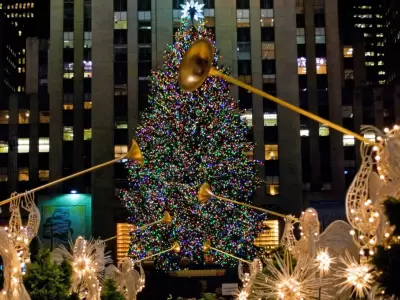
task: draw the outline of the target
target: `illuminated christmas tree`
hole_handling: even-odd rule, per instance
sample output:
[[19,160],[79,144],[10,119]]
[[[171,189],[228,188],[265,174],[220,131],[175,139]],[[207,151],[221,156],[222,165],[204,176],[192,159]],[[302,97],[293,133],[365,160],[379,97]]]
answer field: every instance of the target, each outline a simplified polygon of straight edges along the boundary
[[[133,233],[130,255],[133,259],[139,259],[170,248],[172,243],[176,241],[180,244],[181,249],[180,253],[168,253],[155,258],[156,266],[166,270],[179,269],[182,261],[198,264],[203,264],[205,259],[202,248],[203,242],[209,239],[214,247],[239,257],[251,260],[257,255],[257,249],[253,243],[260,230],[260,221],[266,217],[251,210],[213,199],[206,205],[200,204],[196,198],[200,185],[206,182],[212,185],[213,192],[239,201],[249,202],[260,181],[256,176],[256,166],[259,162],[247,160],[246,155],[253,147],[246,138],[249,130],[245,123],[241,120],[236,101],[230,96],[228,84],[219,78],[209,77],[200,89],[192,93],[182,91],[177,82],[179,64],[185,52],[193,41],[204,38],[214,42],[213,35],[201,24],[192,25],[193,17],[199,18],[199,8],[192,6],[186,15],[192,15],[192,21],[182,21],[182,26],[175,35],[176,42],[166,49],[164,67],[152,72],[150,79],[151,85],[148,110],[143,113],[136,138],[144,156],[145,163],[142,168],[133,163],[127,165],[129,170],[130,190],[121,190],[121,197],[132,216],[130,221],[137,226],[153,222],[161,218],[164,211],[168,210],[172,217],[172,225],[159,224]],[[214,263],[234,265],[237,261],[217,253],[211,253],[211,259]],[[217,64],[219,57],[216,53],[213,66],[225,73],[229,72]]]

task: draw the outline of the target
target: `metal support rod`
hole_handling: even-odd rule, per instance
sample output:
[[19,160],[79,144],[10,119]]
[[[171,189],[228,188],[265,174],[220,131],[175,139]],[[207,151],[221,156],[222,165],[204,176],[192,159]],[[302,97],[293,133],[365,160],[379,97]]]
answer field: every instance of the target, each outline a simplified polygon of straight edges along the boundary
[[252,264],[252,262],[245,260],[241,258],[235,256],[231,254],[224,251],[218,249],[211,246],[209,248],[215,251],[223,254],[238,260],[248,264]]
[[269,100],[309,118],[322,124],[324,124],[331,128],[336,130],[344,134],[352,136],[357,139],[369,145],[379,146],[378,144],[356,133],[351,131],[328,120],[320,117],[297,106],[291,104],[283,100],[266,93],[230,76],[224,74],[220,72],[214,68],[211,68],[209,74],[209,75],[218,77],[226,81],[243,88],[251,92]]
[[284,218],[288,219],[289,218],[295,221],[295,222],[299,222],[299,219],[298,219],[294,217],[282,214],[272,211],[268,210],[255,206],[251,205],[246,203],[240,202],[213,194],[210,190],[208,193],[212,196],[220,200],[234,204],[243,206],[247,207],[260,211],[273,215]]

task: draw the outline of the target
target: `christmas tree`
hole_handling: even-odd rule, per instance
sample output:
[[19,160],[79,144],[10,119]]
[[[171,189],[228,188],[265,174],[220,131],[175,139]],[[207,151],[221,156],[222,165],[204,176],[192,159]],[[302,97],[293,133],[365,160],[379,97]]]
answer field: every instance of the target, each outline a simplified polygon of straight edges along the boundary
[[[219,78],[210,77],[200,89],[192,93],[183,92],[177,81],[179,64],[185,52],[194,41],[204,37],[215,44],[213,36],[204,26],[201,19],[196,25],[193,20],[199,17],[198,8],[192,6],[185,15],[193,17],[191,21],[182,21],[181,27],[175,35],[176,42],[168,47],[165,54],[165,62],[162,68],[152,72],[150,79],[151,85],[148,110],[142,115],[141,124],[137,131],[137,140],[144,156],[145,164],[143,168],[128,162],[130,189],[121,191],[121,197],[132,216],[130,222],[138,226],[156,221],[161,218],[164,211],[169,211],[173,218],[171,225],[156,225],[133,234],[130,255],[134,259],[139,259],[169,248],[175,240],[180,244],[181,250],[179,254],[169,253],[155,258],[156,266],[166,270],[179,269],[182,261],[201,264],[206,260],[219,264],[237,264],[235,260],[217,253],[211,253],[211,257],[204,257],[202,247],[204,241],[210,240],[213,247],[245,259],[251,260],[257,255],[257,250],[253,243],[255,237],[260,231],[260,221],[266,217],[251,210],[213,199],[207,205],[201,205],[196,198],[199,188],[205,181],[211,185],[214,193],[239,201],[248,202],[260,182],[256,175],[256,166],[259,162],[247,160],[246,155],[253,147],[247,140],[249,129],[240,117],[236,101],[231,97],[228,84]],[[217,52],[212,66],[227,74],[228,70],[218,65],[219,56]]]

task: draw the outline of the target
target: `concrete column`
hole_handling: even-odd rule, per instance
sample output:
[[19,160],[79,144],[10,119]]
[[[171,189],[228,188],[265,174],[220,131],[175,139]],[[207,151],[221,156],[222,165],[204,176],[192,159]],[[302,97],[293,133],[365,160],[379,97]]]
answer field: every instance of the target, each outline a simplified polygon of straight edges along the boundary
[[[63,38],[64,0],[52,0],[50,3],[50,41],[48,57],[49,62],[48,65],[48,89],[49,97],[50,119],[50,148],[49,159],[50,181],[58,179],[62,177],[63,165],[62,159],[63,155],[63,71]],[[60,191],[61,185],[57,185],[51,189],[54,192]]]
[[155,27],[152,27],[153,33],[155,29],[155,39],[152,40],[153,48],[153,52],[156,51],[156,65],[153,64],[153,68],[156,66],[161,66],[164,62],[164,52],[167,46],[168,45],[173,43],[173,4],[172,0],[152,0],[152,22],[155,21]]
[[27,38],[26,45],[26,93],[29,98],[30,108],[30,138],[29,161],[29,180],[32,188],[38,186],[39,182],[38,156],[39,152],[38,146],[39,132],[39,106],[38,93],[39,77],[38,79],[39,71],[39,38]]
[[[138,27],[137,0],[129,0],[128,3],[128,69],[128,132],[129,142],[133,139],[135,135],[135,131],[137,127],[139,118],[138,103]],[[152,19],[156,16],[152,13]]]
[[383,92],[382,88],[377,87],[373,89],[374,112],[375,125],[378,129],[383,130],[384,126],[385,127],[383,114],[384,116]]
[[11,94],[9,97],[9,141],[8,164],[8,174],[9,192],[11,193],[17,191],[18,187],[18,106],[19,94]]
[[[92,108],[92,165],[96,165],[114,159],[114,78],[113,55],[114,45],[113,41],[114,23],[114,18],[113,1],[105,0],[92,0],[92,59],[93,63],[92,96],[93,101]],[[92,206],[93,222],[93,236],[96,237],[100,236],[104,237],[111,236],[115,232],[115,228],[112,205],[115,201],[114,178],[113,180],[114,170],[113,165],[111,165],[100,169],[92,174],[92,195],[93,199]]]
[[[236,0],[224,0],[222,1],[215,1],[215,19],[216,23],[215,32],[218,49],[219,48],[221,56],[220,63],[226,66],[231,68],[232,72],[232,76],[237,77],[238,75],[237,50],[237,30],[236,26],[237,22]],[[235,86],[231,86],[231,93],[232,95],[237,101],[238,97],[238,88]]]
[[[353,51],[354,73],[354,84],[353,105],[354,123],[354,127],[356,132],[360,132],[361,126],[363,123],[363,92],[365,88],[366,76],[365,58],[365,54],[364,39],[360,32],[354,35],[353,41]],[[360,166],[361,162],[360,141],[356,140],[356,169]]]
[[[252,74],[252,85],[261,90],[263,89],[262,62],[261,57],[261,34],[260,19],[261,17],[260,4],[259,0],[250,0],[250,19],[251,41],[251,52]],[[261,97],[256,95],[252,95],[253,132],[255,145],[254,154],[254,159],[264,162],[265,158],[264,125],[263,110],[263,103],[264,99]],[[265,200],[266,190],[265,184],[262,184],[256,192],[256,203],[262,204]],[[260,166],[258,169],[259,177],[265,182],[265,170],[264,166]]]
[[[73,157],[73,172],[78,172],[84,169],[84,128],[83,123],[84,113],[83,84],[84,72],[83,68],[84,52],[84,0],[75,0],[74,3],[74,104],[73,127],[74,138],[73,143],[74,150]],[[82,192],[84,185],[82,176],[75,178],[74,181],[74,185],[77,190]]]
[[[307,82],[308,104],[308,110],[313,113],[318,115],[317,79],[316,64],[315,28],[314,23],[314,17],[315,13],[314,4],[314,0],[309,0],[304,2],[305,18],[305,30],[306,52]],[[309,134],[310,150],[311,176],[311,187],[319,187],[321,183],[321,166],[320,159],[319,136],[319,123],[312,120],[310,120],[309,124],[310,136]]]
[[[280,199],[279,204],[282,211],[298,215],[303,208],[302,185],[301,154],[300,125],[300,118],[298,114],[278,105],[278,143],[280,166]],[[299,90],[297,68],[296,18],[295,0],[275,0],[274,4],[275,24],[275,41],[277,95],[288,102],[297,106],[299,105]]]
[[[330,121],[342,126],[342,110],[341,112],[342,103],[341,80],[342,76],[341,67],[342,53],[339,40],[338,7],[337,0],[332,0],[328,1],[325,1],[326,35],[327,62],[328,82],[329,114]],[[339,199],[343,199],[345,192],[344,161],[343,138],[343,134],[337,131],[331,130],[330,135],[331,162],[332,182],[332,193]]]

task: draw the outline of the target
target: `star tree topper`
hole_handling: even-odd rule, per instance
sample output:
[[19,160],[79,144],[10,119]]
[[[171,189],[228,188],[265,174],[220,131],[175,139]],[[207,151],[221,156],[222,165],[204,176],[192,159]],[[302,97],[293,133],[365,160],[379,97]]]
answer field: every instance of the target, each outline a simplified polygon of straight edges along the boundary
[[190,0],[190,2],[188,1],[187,0],[186,4],[181,4],[182,11],[182,15],[181,18],[184,19],[189,19],[198,21],[198,20],[203,18],[203,10],[204,4],[200,4],[196,1],[195,3],[194,0]]

